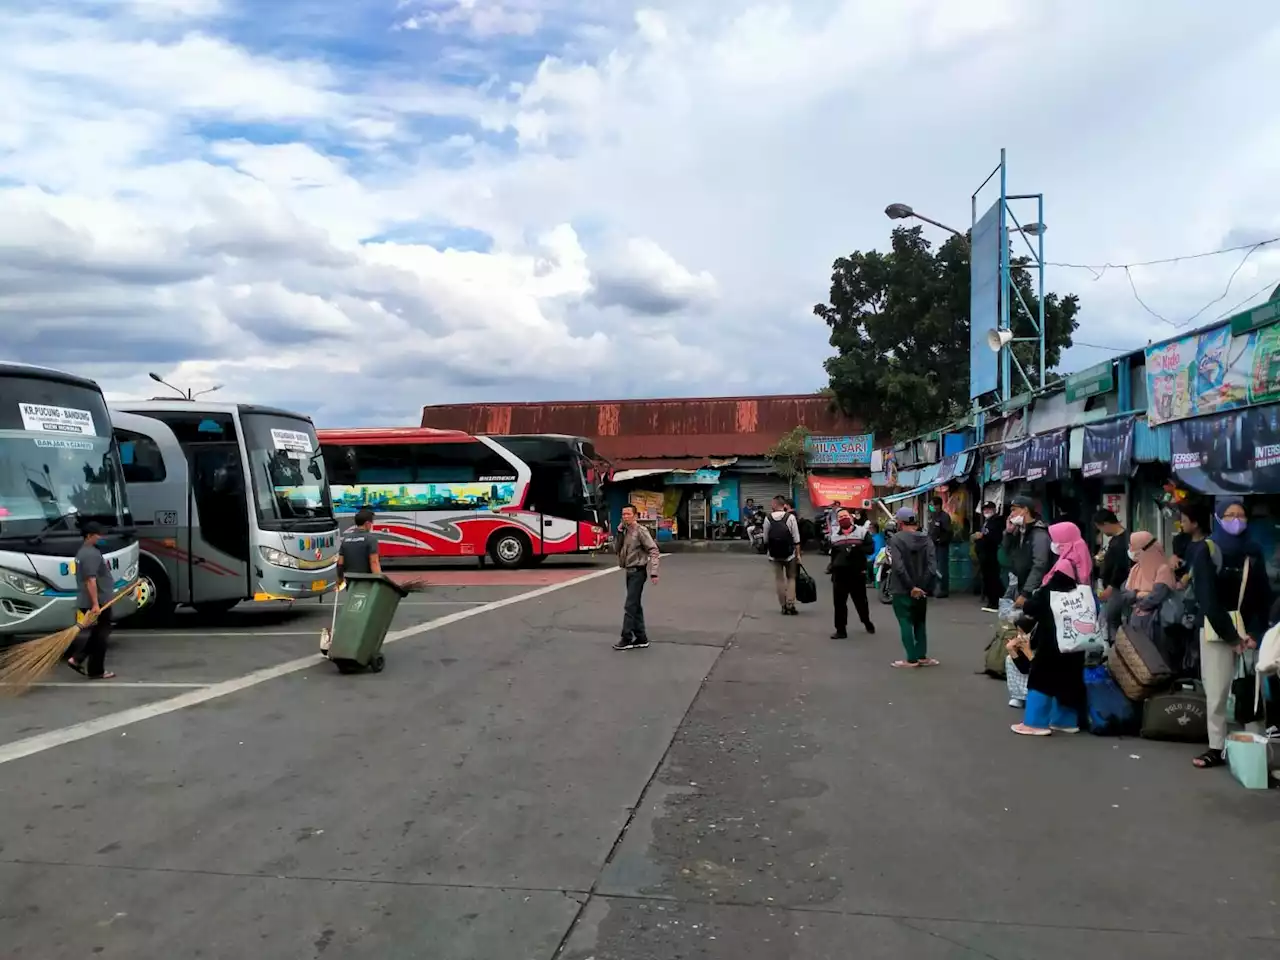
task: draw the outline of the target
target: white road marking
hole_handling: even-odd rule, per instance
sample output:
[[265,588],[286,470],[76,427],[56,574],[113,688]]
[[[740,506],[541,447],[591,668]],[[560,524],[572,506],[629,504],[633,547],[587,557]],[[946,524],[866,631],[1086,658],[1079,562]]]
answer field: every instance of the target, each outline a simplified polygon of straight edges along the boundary
[[282,637],[313,636],[318,633],[318,628],[306,631],[262,631],[246,630],[231,632],[210,632],[194,628],[187,631],[154,631],[140,630],[130,631],[118,630],[112,632],[112,637],[143,638],[154,637],[158,638],[211,637],[265,637],[269,636]]
[[483,605],[494,601],[464,600],[421,600],[405,599],[400,601],[400,606],[419,605]]
[[[329,666],[316,653],[156,702],[121,711],[19,740],[0,746],[0,764],[11,762],[61,746],[230,695],[274,679],[319,666]],[[538,598],[568,587],[617,572],[617,567],[594,571],[575,578],[450,614],[390,633],[384,642],[389,644],[444,627],[463,620],[527,600]]]
[[[209,687],[212,683],[184,682],[135,681],[108,681],[104,680],[96,681],[84,680],[80,681],[54,682],[37,682],[33,686],[58,688],[69,687],[94,689],[103,687],[118,688],[194,689],[201,689]],[[11,686],[11,684],[0,684],[0,686]]]

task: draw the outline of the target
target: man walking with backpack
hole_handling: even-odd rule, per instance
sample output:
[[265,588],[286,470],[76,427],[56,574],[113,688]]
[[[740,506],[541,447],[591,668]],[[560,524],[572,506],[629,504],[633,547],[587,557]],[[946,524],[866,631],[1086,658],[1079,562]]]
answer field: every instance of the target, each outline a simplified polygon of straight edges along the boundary
[[772,511],[766,518],[764,531],[767,555],[774,568],[777,596],[783,615],[796,615],[796,580],[800,559],[800,547],[801,541],[798,524],[794,513],[788,510],[786,499],[780,495],[772,499]]

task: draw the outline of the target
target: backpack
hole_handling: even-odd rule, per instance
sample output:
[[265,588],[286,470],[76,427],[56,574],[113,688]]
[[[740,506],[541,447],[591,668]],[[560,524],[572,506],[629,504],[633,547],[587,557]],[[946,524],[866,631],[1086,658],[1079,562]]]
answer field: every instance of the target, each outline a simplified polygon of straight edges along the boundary
[[770,515],[767,520],[765,533],[767,554],[772,560],[785,561],[795,553],[795,542],[788,523],[786,513],[781,520],[776,520]]

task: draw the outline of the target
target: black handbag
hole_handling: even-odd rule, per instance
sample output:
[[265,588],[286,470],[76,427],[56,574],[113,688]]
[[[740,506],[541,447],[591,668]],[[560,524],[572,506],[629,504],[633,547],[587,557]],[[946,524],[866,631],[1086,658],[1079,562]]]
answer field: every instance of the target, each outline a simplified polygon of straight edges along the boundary
[[797,602],[805,604],[816,602],[817,596],[816,582],[802,565],[798,565],[796,575],[796,598]]
[[1252,723],[1260,718],[1261,694],[1258,677],[1255,672],[1250,672],[1243,656],[1237,658],[1236,676],[1230,685],[1231,719],[1236,723],[1242,725]]

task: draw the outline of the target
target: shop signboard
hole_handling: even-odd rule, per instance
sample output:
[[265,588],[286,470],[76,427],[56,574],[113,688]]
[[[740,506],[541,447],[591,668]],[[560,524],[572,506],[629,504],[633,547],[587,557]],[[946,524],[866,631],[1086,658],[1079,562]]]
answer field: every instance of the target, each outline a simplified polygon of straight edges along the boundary
[[804,440],[804,449],[807,462],[811,466],[870,466],[872,461],[873,434],[852,436],[806,436]]
[[1173,470],[1179,482],[1198,492],[1215,496],[1280,493],[1280,406],[1270,405],[1177,422],[1172,428]]
[[1132,471],[1134,417],[1125,417],[1119,419],[1101,423],[1086,425],[1084,429],[1081,473],[1084,478],[1110,477],[1128,477]]
[[1280,325],[1272,324],[1233,337],[1233,324],[1229,322],[1209,330],[1148,348],[1145,352],[1148,402],[1148,420],[1152,425],[1231,410],[1280,400]]
[[1076,402],[1098,394],[1108,393],[1115,389],[1114,367],[1113,361],[1109,360],[1069,376],[1065,379],[1065,393],[1068,402]]
[[871,479],[866,477],[831,477],[810,475],[808,479],[808,488],[811,502],[814,507],[827,507],[838,501],[843,506],[853,508],[869,508],[875,495]]

